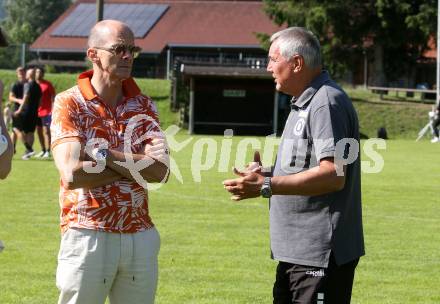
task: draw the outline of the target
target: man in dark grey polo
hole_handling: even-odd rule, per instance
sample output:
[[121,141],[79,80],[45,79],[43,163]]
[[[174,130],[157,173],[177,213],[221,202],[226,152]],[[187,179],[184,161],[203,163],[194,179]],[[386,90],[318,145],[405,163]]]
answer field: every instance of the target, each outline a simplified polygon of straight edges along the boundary
[[350,100],[343,90],[332,81],[327,72],[322,70],[319,42],[312,33],[303,28],[293,27],[274,34],[271,38],[268,70],[274,76],[277,90],[293,96],[290,113],[284,129],[274,169],[269,172],[261,168],[261,164],[253,163],[245,172],[235,172],[241,177],[224,181],[225,188],[233,194],[232,199],[238,200],[261,196],[270,198],[270,230],[272,259],[279,261],[273,292],[275,304],[300,303],[336,304],[350,303],[354,274],[360,256],[364,255],[364,244],[362,226],[359,147],[359,131],[357,115]]

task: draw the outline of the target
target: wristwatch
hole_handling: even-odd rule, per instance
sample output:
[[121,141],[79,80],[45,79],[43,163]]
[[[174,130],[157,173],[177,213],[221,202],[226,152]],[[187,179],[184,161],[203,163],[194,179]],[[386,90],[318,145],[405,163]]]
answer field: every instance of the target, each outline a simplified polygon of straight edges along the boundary
[[108,150],[106,149],[98,149],[98,148],[93,150],[93,158],[98,162],[103,162],[107,160],[108,154]]
[[264,180],[263,184],[261,188],[260,193],[263,198],[269,198],[272,196],[271,181],[271,177],[265,177]]

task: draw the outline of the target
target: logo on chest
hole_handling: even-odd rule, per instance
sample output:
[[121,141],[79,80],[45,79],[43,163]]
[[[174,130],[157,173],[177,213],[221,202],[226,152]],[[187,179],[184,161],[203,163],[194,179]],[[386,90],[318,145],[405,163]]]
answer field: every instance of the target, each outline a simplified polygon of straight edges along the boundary
[[299,111],[298,116],[298,120],[295,125],[293,130],[294,134],[294,135],[299,136],[303,133],[304,128],[306,124],[306,119],[308,115],[308,111]]
[[294,134],[294,135],[299,136],[301,135],[303,131],[306,124],[306,122],[304,118],[300,118],[296,123],[293,130]]

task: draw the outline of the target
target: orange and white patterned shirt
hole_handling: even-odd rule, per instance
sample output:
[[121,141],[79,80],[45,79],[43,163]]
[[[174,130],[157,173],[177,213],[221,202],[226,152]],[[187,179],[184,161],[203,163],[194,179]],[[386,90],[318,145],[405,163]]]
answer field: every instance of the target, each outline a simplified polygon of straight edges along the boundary
[[[59,144],[69,141],[79,141],[83,147],[91,140],[101,138],[106,140],[110,149],[122,150],[124,146],[124,137],[128,122],[133,123],[133,118],[140,114],[149,116],[150,120],[141,120],[135,119],[136,123],[131,134],[131,149],[133,153],[141,153],[146,140],[139,140],[145,134],[156,134],[160,133],[157,111],[153,101],[148,97],[141,94],[140,90],[132,78],[127,79],[123,83],[124,100],[113,109],[107,106],[95,92],[90,82],[94,71],[88,71],[81,74],[78,78],[78,84],[70,89],[61,93],[56,96],[52,116],[51,132],[52,138],[52,148]],[[91,189],[82,188],[71,190],[66,189],[61,183],[60,187],[59,200],[61,211],[60,218],[62,234],[71,227],[91,229],[109,232],[132,233],[145,230],[153,227],[148,208],[148,196],[147,191],[137,183],[125,178],[104,186]]]

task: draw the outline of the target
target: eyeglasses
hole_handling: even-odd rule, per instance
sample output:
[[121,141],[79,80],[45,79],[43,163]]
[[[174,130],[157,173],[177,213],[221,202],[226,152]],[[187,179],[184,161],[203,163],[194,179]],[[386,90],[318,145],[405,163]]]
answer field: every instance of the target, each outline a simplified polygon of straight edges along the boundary
[[275,57],[277,58],[270,56],[268,56],[268,63],[277,63],[282,61],[285,60],[284,57],[283,57],[279,55],[280,56]]
[[275,57],[268,56],[268,62],[271,63],[269,62],[277,63],[279,60],[279,58],[273,58]]
[[131,45],[119,44],[115,44],[108,48],[106,47],[98,47],[96,46],[92,48],[103,50],[110,52],[115,55],[120,56],[124,54],[128,51],[133,57],[134,58],[138,57],[142,49],[140,47]]

